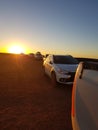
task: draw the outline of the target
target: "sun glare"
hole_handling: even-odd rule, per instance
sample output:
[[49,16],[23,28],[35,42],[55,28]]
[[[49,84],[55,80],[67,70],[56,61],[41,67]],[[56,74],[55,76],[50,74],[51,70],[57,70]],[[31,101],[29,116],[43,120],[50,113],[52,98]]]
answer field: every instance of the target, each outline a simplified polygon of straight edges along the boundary
[[24,49],[20,46],[16,45],[12,46],[9,48],[9,53],[20,54],[20,53],[24,53]]

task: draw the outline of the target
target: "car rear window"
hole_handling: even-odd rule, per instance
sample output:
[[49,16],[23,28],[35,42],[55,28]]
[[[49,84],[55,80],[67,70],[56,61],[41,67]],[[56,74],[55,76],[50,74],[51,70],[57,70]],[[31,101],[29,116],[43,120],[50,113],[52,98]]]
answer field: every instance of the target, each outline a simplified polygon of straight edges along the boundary
[[74,58],[71,56],[55,56],[54,54],[53,59],[54,63],[57,64],[78,64],[78,60]]

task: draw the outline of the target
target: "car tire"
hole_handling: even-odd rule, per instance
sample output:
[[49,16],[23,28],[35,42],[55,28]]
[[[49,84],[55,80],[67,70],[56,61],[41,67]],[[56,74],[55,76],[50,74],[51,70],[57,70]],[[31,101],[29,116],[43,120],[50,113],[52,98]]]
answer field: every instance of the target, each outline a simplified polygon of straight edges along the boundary
[[51,82],[53,87],[57,87],[58,83],[57,84],[56,76],[55,72],[52,72],[51,77]]

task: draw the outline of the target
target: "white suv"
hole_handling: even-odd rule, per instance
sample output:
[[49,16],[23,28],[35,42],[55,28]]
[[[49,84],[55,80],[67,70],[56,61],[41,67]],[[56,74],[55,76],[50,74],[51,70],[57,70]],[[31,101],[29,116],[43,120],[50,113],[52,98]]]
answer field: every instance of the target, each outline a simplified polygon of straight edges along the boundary
[[78,61],[76,59],[69,55],[48,55],[48,57],[44,60],[43,65],[45,74],[47,74],[51,79],[53,87],[54,86],[58,85],[56,84],[59,83],[68,84],[72,84],[74,79],[75,73],[78,65]]

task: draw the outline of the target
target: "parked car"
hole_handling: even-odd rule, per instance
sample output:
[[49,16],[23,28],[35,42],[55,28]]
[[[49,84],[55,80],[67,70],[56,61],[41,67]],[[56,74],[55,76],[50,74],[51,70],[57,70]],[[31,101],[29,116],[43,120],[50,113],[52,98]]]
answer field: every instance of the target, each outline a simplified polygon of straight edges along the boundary
[[76,72],[76,73],[73,85],[72,98],[72,114],[71,112],[72,122],[73,130],[98,130],[98,63],[90,62],[85,62],[87,63],[81,62],[80,63]]
[[44,69],[44,73],[48,75],[51,79],[52,83],[53,86],[57,86],[58,83],[68,84],[72,84],[74,79],[75,73],[78,65],[78,61],[70,55],[48,55],[46,59],[44,60],[43,65]]
[[42,60],[43,58],[43,54],[42,56],[41,52],[36,52],[34,55],[35,59],[38,60]]

